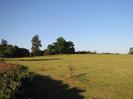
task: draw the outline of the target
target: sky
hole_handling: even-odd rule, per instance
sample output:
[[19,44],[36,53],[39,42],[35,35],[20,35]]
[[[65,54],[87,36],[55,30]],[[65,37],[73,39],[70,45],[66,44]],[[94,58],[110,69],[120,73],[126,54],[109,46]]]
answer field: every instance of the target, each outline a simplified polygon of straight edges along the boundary
[[112,52],[127,53],[130,47],[133,47],[133,0],[0,0],[0,39],[5,39],[11,44],[30,49],[31,47],[31,40],[34,35],[38,34],[42,43],[42,49],[47,48],[47,45],[55,42],[58,37],[64,37],[68,41],[73,41],[75,45],[76,50],[88,50],[92,51],[96,50],[98,52]]

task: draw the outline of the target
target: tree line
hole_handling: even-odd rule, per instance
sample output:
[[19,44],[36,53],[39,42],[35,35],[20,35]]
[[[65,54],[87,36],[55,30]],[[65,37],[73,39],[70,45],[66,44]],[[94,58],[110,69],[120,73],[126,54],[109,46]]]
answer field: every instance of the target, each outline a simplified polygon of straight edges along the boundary
[[31,49],[31,53],[28,49],[24,48],[21,48],[16,45],[14,45],[8,44],[8,41],[3,39],[1,39],[0,50],[0,57],[21,57],[36,56],[50,55],[59,54],[74,54],[75,52],[74,43],[71,41],[67,41],[62,37],[57,38],[57,41],[52,44],[50,44],[46,47],[48,48],[44,50],[41,50],[40,47],[42,47],[41,40],[40,40],[38,35],[35,35],[31,40],[32,45]]
[[40,40],[38,35],[36,35],[32,38],[31,42],[32,40],[32,46],[31,51],[32,49],[31,54],[33,56],[47,55],[62,54],[74,54],[75,52],[74,43],[71,41],[67,41],[62,37],[57,38],[56,42],[52,43],[54,44],[49,44],[45,50],[41,51],[40,47],[42,46],[41,41],[42,40]]
[[[21,48],[16,45],[12,45],[7,43],[9,42],[3,39],[1,39],[0,50],[0,57],[21,57],[36,56],[50,55],[61,54],[96,54],[96,51],[93,52],[89,51],[77,51],[76,53],[74,45],[75,44],[71,41],[67,41],[62,37],[57,38],[55,42],[51,44],[48,45],[46,49],[42,50],[39,48],[42,47],[41,40],[40,40],[38,35],[35,35],[31,40],[32,45],[31,49],[31,53],[28,49],[24,48]],[[133,48],[130,48],[129,53],[129,54],[133,54]]]
[[52,44],[48,45],[47,49],[50,55],[51,54],[74,54],[75,52],[75,50],[74,45],[72,41],[67,41],[62,37],[61,37],[57,39],[57,41]]
[[8,43],[6,40],[2,39],[1,41],[0,48],[0,57],[25,57],[30,56],[30,53],[28,49],[23,48],[19,48],[19,47],[15,45],[16,46],[9,44]]

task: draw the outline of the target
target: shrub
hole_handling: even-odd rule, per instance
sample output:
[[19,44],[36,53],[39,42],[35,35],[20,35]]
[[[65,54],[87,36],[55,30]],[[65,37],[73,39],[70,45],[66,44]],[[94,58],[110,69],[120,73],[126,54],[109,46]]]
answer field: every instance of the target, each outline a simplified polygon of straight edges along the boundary
[[28,72],[26,67],[18,65],[8,64],[5,62],[1,62],[0,65],[0,67],[2,67],[0,70],[0,99],[17,99],[15,98],[15,94],[17,91],[17,87],[21,86],[22,84],[22,79],[28,76],[29,74],[29,72]]

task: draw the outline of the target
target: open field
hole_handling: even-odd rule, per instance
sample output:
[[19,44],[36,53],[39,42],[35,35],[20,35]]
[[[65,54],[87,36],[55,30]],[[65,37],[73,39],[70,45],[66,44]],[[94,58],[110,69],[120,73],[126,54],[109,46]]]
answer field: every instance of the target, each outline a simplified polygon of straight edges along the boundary
[[[85,90],[85,92],[81,93],[85,98],[86,99],[133,99],[133,56],[129,55],[92,55],[86,54],[82,55],[78,55],[74,54],[76,55],[65,55],[45,56],[41,57],[23,58],[15,58],[7,59],[7,62],[12,63],[14,63],[24,65],[28,67],[30,71],[35,72],[42,75],[48,75],[52,77],[53,79],[62,80],[66,83],[73,87],[77,87]],[[73,75],[72,77],[68,77],[70,70],[69,72],[68,66],[71,66],[73,69]]]

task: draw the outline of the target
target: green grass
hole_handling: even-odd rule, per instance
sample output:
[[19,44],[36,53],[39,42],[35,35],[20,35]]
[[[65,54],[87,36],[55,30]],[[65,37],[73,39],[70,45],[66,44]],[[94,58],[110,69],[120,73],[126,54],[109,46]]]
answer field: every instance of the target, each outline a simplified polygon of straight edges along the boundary
[[[75,87],[75,86],[86,90],[84,93],[82,93],[85,97],[85,99],[93,99],[94,97],[97,99],[133,99],[133,56],[129,55],[93,55],[85,54],[83,55],[61,55],[49,56],[25,58],[21,58],[7,59],[9,63],[14,63],[24,65],[30,68],[29,69],[29,70],[37,73],[43,75],[48,75],[55,79],[59,79],[64,81],[64,82],[69,84],[70,86]],[[71,79],[66,76],[69,74],[68,66],[71,65],[74,69],[74,73],[72,78]]]

